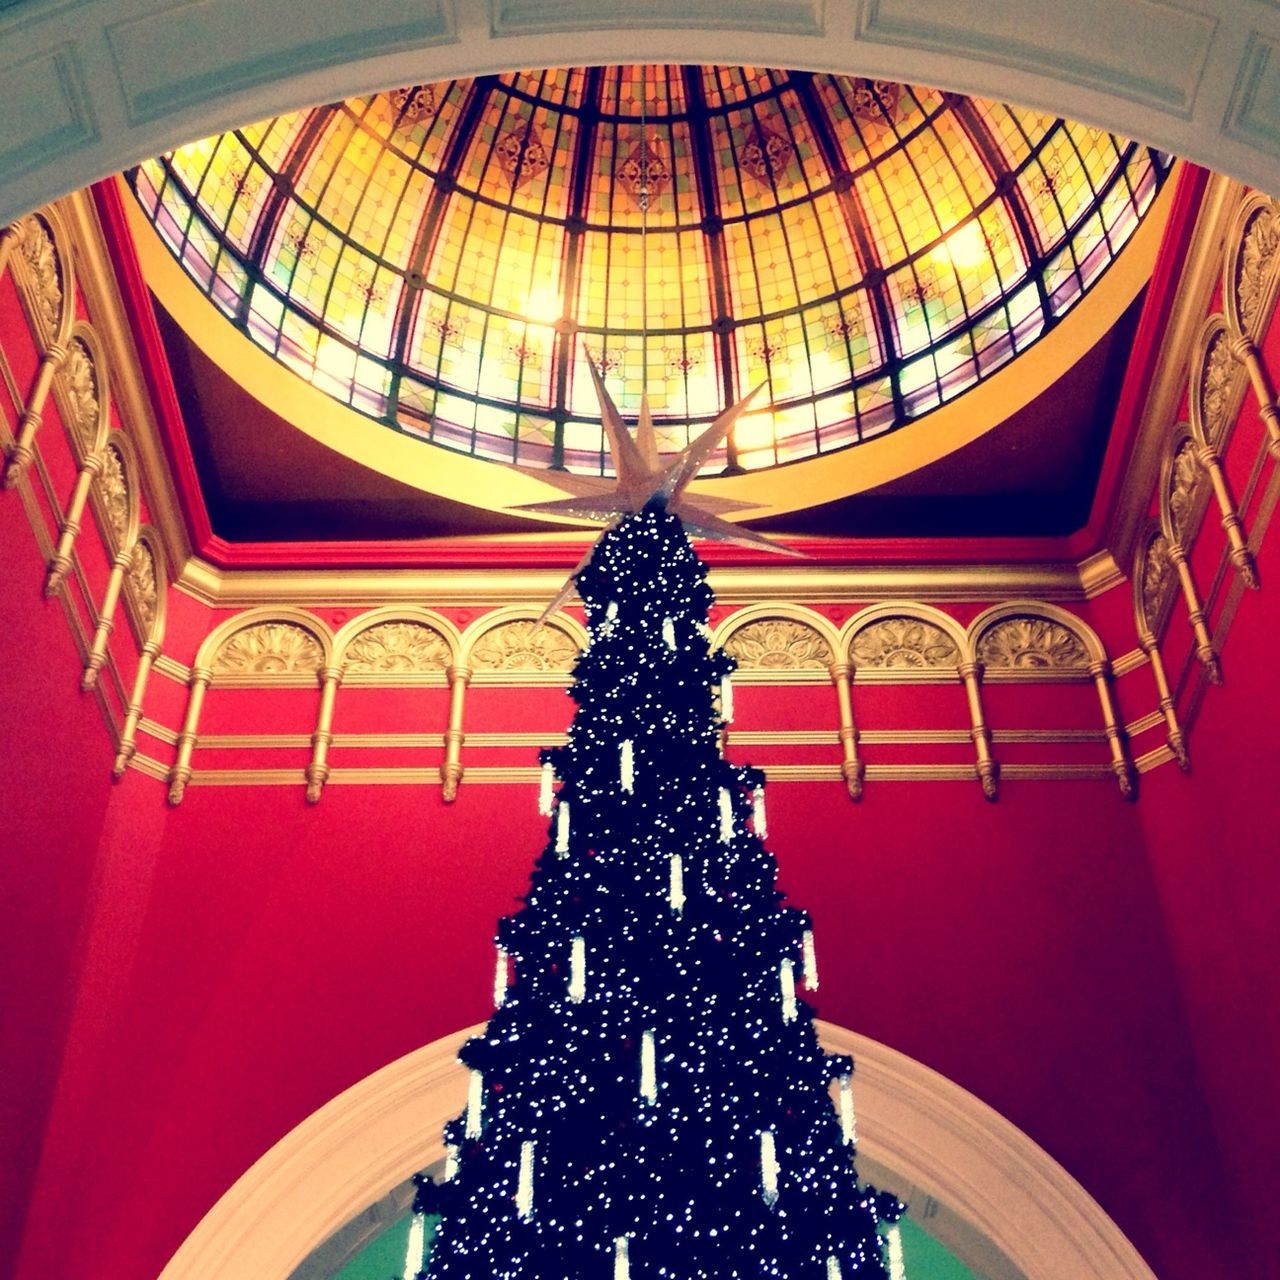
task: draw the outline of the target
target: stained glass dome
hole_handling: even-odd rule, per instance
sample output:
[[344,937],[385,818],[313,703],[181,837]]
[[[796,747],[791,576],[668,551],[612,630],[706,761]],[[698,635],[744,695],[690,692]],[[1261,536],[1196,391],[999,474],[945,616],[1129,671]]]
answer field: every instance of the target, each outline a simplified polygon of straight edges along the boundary
[[719,464],[730,469],[757,469],[846,448],[918,421],[1003,365],[1059,322],[1122,249],[1168,173],[1170,158],[1140,145],[1041,113],[916,86],[842,76],[740,67],[624,66],[533,71],[419,85],[285,115],[192,144],[139,166],[127,176],[144,211],[191,278],[240,330],[318,388],[391,428],[482,458],[601,474],[609,465],[586,359],[594,359],[624,412],[635,412],[646,389],[664,449],[675,447],[759,381],[770,407],[742,419]]

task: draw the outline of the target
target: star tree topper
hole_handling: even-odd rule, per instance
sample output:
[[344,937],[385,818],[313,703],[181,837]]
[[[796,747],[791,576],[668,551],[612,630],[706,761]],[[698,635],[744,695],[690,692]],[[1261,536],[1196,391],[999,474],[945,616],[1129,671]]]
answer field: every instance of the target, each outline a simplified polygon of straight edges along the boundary
[[[577,475],[565,472],[547,472],[541,477],[572,496],[549,501],[521,505],[518,510],[612,522],[615,517],[638,512],[656,502],[681,519],[690,535],[790,556],[802,555],[720,517],[724,513],[751,508],[759,504],[719,496],[690,493],[687,488],[764,384],[759,385],[720,415],[680,453],[665,463],[660,459],[647,397],[643,397],[634,438],[603,382],[590,354],[587,361],[598,398],[616,479]],[[566,584],[543,613],[544,618],[561,605],[573,591],[576,574],[590,561],[594,545],[574,570]]]

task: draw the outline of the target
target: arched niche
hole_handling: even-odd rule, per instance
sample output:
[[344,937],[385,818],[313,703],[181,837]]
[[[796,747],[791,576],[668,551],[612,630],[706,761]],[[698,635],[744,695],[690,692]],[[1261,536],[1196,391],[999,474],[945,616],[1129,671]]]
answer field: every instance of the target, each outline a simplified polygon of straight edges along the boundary
[[815,611],[798,605],[763,603],[732,612],[718,627],[713,638],[714,645],[724,649],[739,663],[733,677],[737,683],[828,683],[832,664],[838,661],[839,645],[837,632],[830,622]]
[[345,683],[408,684],[443,684],[449,671],[458,661],[462,645],[458,630],[444,617],[424,608],[390,606],[359,615],[348,622],[334,638],[334,654]]
[[108,431],[102,450],[102,465],[91,490],[92,500],[109,558],[130,551],[138,535],[140,516],[140,498],[138,490],[138,470],[136,453],[131,440],[122,430]]
[[1227,246],[1223,276],[1223,302],[1227,323],[1232,333],[1256,342],[1266,330],[1274,310],[1280,283],[1280,224],[1276,219],[1277,205],[1268,195],[1255,191],[1247,195],[1238,207],[1227,234]]
[[[1098,1204],[1048,1154],[986,1104],[926,1066],[845,1028],[817,1023],[825,1048],[855,1057],[861,1171],[904,1194],[935,1199],[971,1229],[954,1240],[986,1280],[1155,1280],[1147,1265]],[[465,1108],[468,1072],[455,1059],[462,1042],[483,1029],[474,1027],[427,1045],[377,1071],[312,1114],[253,1165],[214,1205],[168,1263],[159,1280],[223,1280],[228,1276],[251,1276],[258,1280],[287,1280],[314,1250],[413,1175],[443,1158],[442,1125]]]
[[110,427],[110,408],[108,367],[95,330],[87,322],[77,321],[72,327],[66,357],[54,382],[54,397],[75,458],[78,464],[100,451],[107,440]]
[[882,680],[892,682],[957,681],[959,668],[970,660],[969,645],[964,631],[951,617],[940,610],[915,602],[892,602],[866,608],[849,619],[842,632],[842,648],[858,680]]
[[19,294],[43,355],[54,347],[65,348],[69,340],[75,317],[75,286],[70,244],[57,209],[46,206],[22,220],[16,253],[12,257]]
[[1098,636],[1085,622],[1066,610],[1044,601],[1011,601],[985,611],[971,622],[968,633],[975,658],[982,667],[984,680],[1091,680],[1091,667],[1106,662],[1106,655]]
[[579,653],[588,645],[588,635],[583,625],[569,615],[559,612],[542,621],[534,609],[513,607],[487,613],[470,625],[461,637],[462,664],[472,672],[471,681],[476,684],[555,685],[567,684]]
[[1206,318],[1196,336],[1190,361],[1188,393],[1188,421],[1191,435],[1198,444],[1210,446],[1219,451],[1224,450],[1237,420],[1247,383],[1245,370],[1231,353],[1232,337],[1225,315],[1216,313]]
[[168,569],[162,539],[154,528],[148,525],[140,529],[130,551],[130,562],[125,574],[125,593],[126,612],[139,647],[151,643],[157,646],[163,642],[167,611]]
[[196,669],[209,671],[216,685],[315,685],[319,671],[331,663],[333,648],[332,637],[324,623],[307,611],[285,607],[264,607],[239,614],[220,625],[202,643],[195,665]]

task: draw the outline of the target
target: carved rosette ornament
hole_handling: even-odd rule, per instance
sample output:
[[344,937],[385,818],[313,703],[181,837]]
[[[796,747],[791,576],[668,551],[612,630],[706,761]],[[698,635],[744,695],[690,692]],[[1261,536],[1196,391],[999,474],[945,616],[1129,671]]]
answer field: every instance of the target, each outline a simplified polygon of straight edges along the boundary
[[62,373],[63,383],[70,410],[71,426],[83,453],[91,450],[95,442],[100,407],[97,371],[92,353],[82,339],[76,338],[71,341]]
[[999,621],[983,633],[978,646],[978,660],[988,670],[1017,670],[1080,671],[1089,669],[1090,659],[1084,644],[1074,632],[1060,623],[1046,618],[1031,616],[1016,616]]
[[1242,330],[1247,334],[1256,334],[1262,305],[1267,291],[1273,261],[1280,238],[1277,232],[1274,209],[1266,205],[1255,210],[1248,219],[1242,239],[1234,284],[1236,308]]
[[316,637],[302,626],[286,622],[267,622],[251,625],[236,632],[225,641],[214,658],[212,669],[213,675],[234,676],[313,674],[323,663],[323,651]]
[[49,224],[40,215],[34,215],[27,224],[20,245],[23,261],[32,281],[34,297],[39,313],[51,336],[57,332],[62,315],[64,293],[61,262]]
[[156,619],[158,604],[158,579],[154,555],[147,543],[140,541],[134,545],[130,557],[128,576],[132,596],[145,631],[149,633]]
[[359,634],[347,648],[344,665],[348,673],[389,674],[419,674],[445,671],[452,662],[452,653],[446,638],[434,629],[422,623],[410,621],[380,623]]
[[817,630],[801,622],[780,618],[769,618],[749,623],[732,633],[723,646],[742,671],[828,670],[832,660],[830,646]]
[[540,624],[534,620],[515,620],[495,627],[480,638],[472,654],[472,664],[479,671],[523,673],[568,673],[574,668],[578,655],[577,645],[569,634],[552,624]]
[[850,644],[850,656],[857,667],[884,670],[956,668],[961,660],[961,655],[954,641],[940,627],[909,615],[882,619],[858,631]]
[[1144,620],[1152,635],[1156,634],[1173,577],[1173,569],[1169,556],[1169,545],[1163,534],[1156,534],[1147,545],[1143,562],[1141,592],[1141,604]]
[[122,544],[127,536],[129,521],[129,489],[123,456],[114,445],[108,445],[105,451],[102,471],[99,480],[100,489],[107,519],[117,545]]
[[1213,442],[1218,441],[1226,430],[1230,398],[1236,366],[1232,357],[1226,329],[1219,329],[1210,340],[1200,373],[1198,395],[1202,431],[1206,440]]
[[1169,491],[1169,505],[1171,526],[1177,540],[1185,546],[1190,528],[1193,504],[1200,472],[1194,442],[1188,439],[1179,446],[1174,458]]

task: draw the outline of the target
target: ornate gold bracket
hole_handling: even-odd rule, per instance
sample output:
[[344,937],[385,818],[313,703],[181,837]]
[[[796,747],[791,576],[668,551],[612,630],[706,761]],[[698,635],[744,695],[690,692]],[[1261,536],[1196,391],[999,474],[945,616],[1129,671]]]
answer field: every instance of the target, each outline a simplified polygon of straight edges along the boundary
[[80,688],[87,692],[96,685],[99,672],[105,663],[108,641],[114,627],[114,618],[118,606],[125,573],[131,562],[131,550],[122,550],[115,555],[105,591]]
[[318,803],[329,775],[328,753],[333,739],[333,722],[337,690],[342,682],[343,672],[342,667],[326,666],[317,673],[320,683],[321,695],[316,728],[312,735],[312,759],[306,771],[307,788],[306,795],[308,803]]
[[70,346],[56,342],[48,347],[42,356],[15,433],[15,442],[9,454],[3,478],[3,487],[8,490],[14,488],[34,456],[34,439],[43,419],[43,413],[56,374],[68,355]]
[[1253,554],[1248,545],[1242,522],[1228,484],[1220,455],[1210,445],[1201,445],[1197,451],[1198,459],[1210,478],[1221,515],[1221,523],[1226,533],[1230,547],[1230,556],[1246,586],[1256,590],[1260,585]]
[[964,686],[971,718],[971,737],[975,747],[976,758],[975,771],[987,800],[994,801],[998,798],[998,782],[999,770],[991,749],[991,733],[986,723],[982,701],[980,680],[982,671],[981,665],[975,662],[963,662],[957,669]]
[[851,670],[848,663],[833,663],[830,668],[831,679],[836,690],[840,715],[839,737],[842,747],[841,774],[845,781],[850,798],[856,801],[862,798],[865,773],[865,764],[860,760],[858,752],[858,735],[853,713],[850,682]]
[[461,758],[461,750],[465,735],[462,729],[465,695],[472,673],[469,667],[454,663],[447,669],[450,688],[450,704],[448,728],[445,735],[445,757],[440,769],[442,784],[442,798],[447,803],[452,803],[456,798],[458,786],[464,774]]
[[170,775],[169,803],[175,806],[182,803],[187,785],[193,773],[191,764],[194,748],[197,740],[199,719],[205,696],[212,679],[212,671],[202,666],[192,671],[187,707],[182,728],[178,736],[176,759]]

